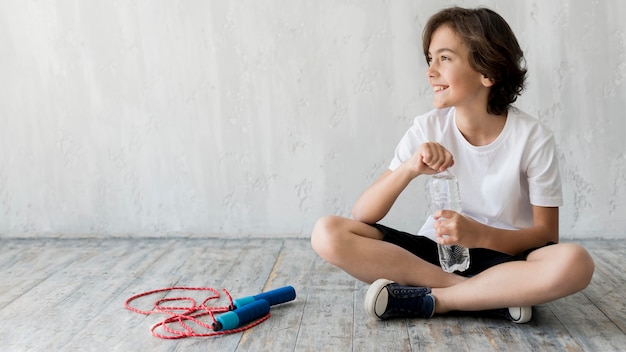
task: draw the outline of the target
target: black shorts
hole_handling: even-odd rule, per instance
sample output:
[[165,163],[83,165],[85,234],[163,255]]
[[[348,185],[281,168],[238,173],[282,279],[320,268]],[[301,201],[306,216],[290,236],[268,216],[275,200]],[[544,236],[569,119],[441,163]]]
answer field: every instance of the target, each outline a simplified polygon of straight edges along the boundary
[[[440,267],[437,247],[437,243],[429,238],[422,236],[413,235],[406,232],[399,231],[389,227],[379,224],[372,225],[382,232],[384,241],[397,245],[405,249],[424,260]],[[484,248],[470,248],[470,265],[468,269],[462,272],[454,272],[457,274],[467,277],[473,276],[491,267],[505,262],[525,260],[531,252],[542,247],[538,247],[523,252],[517,255],[512,255]],[[549,241],[546,246],[554,243]]]

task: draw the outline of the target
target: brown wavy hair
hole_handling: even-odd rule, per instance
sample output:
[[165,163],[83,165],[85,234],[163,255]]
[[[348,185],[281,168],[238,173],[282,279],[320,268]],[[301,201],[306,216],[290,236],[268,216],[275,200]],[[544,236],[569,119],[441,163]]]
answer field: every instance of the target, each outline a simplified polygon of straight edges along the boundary
[[424,55],[428,64],[428,53],[432,36],[436,29],[443,25],[448,25],[463,41],[469,47],[469,63],[472,68],[494,82],[488,97],[487,112],[491,114],[504,114],[523,91],[527,72],[523,53],[515,36],[507,22],[498,13],[486,8],[466,9],[458,7],[452,7],[440,11],[431,17],[427,23],[422,34]]

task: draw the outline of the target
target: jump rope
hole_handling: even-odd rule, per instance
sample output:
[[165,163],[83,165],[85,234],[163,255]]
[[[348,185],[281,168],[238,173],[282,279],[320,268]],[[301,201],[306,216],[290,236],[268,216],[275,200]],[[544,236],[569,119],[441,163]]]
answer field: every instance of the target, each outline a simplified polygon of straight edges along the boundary
[[[150,329],[151,334],[156,337],[164,339],[178,339],[188,337],[208,337],[241,332],[258,325],[270,317],[270,306],[279,304],[294,300],[296,295],[295,290],[291,285],[258,294],[253,296],[248,296],[234,300],[226,289],[222,290],[230,303],[226,306],[219,306],[209,305],[209,301],[220,299],[220,292],[214,288],[206,287],[192,287],[176,286],[149,291],[132,296],[125,301],[125,307],[134,312],[145,315],[160,314],[168,315],[165,319],[153,325]],[[151,310],[141,310],[132,306],[131,302],[142,297],[173,291],[206,291],[210,293],[198,306],[195,299],[187,296],[162,298],[155,301]],[[168,302],[187,302],[187,306],[169,306]],[[202,322],[199,318],[209,315],[211,323]],[[202,332],[194,329],[189,322],[203,328]],[[163,329],[167,334],[158,333],[159,328]],[[175,324],[179,328],[174,328]]]

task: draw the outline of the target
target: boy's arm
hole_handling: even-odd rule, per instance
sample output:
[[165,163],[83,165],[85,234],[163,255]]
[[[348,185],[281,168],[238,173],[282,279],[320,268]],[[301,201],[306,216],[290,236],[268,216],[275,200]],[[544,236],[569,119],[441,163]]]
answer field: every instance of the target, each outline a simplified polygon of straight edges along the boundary
[[509,254],[515,255],[529,249],[542,246],[549,242],[559,242],[559,207],[548,207],[532,206],[533,218],[533,226],[524,229],[514,230],[508,230],[491,227],[480,223],[456,213],[452,214],[445,210],[434,216],[442,215],[445,219],[448,215],[452,221],[445,220],[435,225],[437,233],[448,233],[457,234],[448,238],[438,237],[438,241],[443,244],[458,244],[471,248],[486,248]]
[[403,191],[413,178],[405,169],[399,168],[394,171],[390,170],[386,170],[373,184],[364,191],[355,204],[352,210],[352,218],[358,221],[370,224],[374,224],[383,218],[388,212],[402,191]]
[[452,155],[444,147],[437,143],[433,142],[429,142],[421,145],[408,160],[404,161],[396,170],[387,170],[369,187],[364,192],[359,198],[355,204],[352,211],[352,215],[355,220],[370,224],[376,223],[386,215],[401,193],[413,179],[422,174],[433,174],[438,171],[442,171],[453,165],[454,161]]

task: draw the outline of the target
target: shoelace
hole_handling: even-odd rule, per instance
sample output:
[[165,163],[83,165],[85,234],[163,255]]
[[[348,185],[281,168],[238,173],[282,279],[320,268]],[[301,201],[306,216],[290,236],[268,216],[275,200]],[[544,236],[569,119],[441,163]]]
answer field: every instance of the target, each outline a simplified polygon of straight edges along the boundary
[[429,294],[430,290],[429,288],[417,287],[392,286],[390,290],[390,299],[394,301],[391,305],[392,311],[395,311],[406,314],[413,314],[424,317],[430,317],[432,314],[432,307],[426,303],[426,299],[425,296]]

